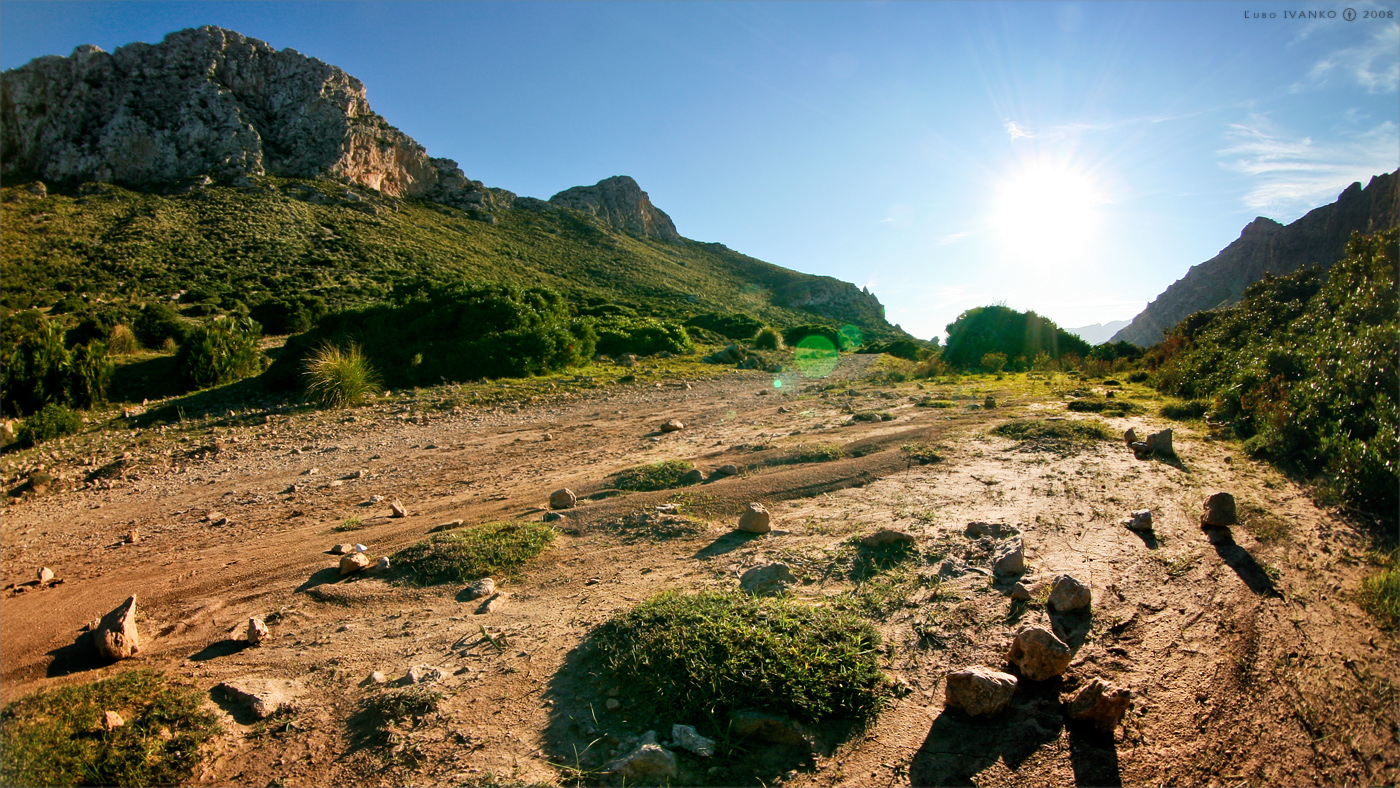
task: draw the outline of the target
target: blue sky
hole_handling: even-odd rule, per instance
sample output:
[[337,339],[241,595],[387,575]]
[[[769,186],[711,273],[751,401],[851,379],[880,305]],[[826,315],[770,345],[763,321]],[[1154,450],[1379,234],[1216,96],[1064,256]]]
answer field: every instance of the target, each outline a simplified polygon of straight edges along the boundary
[[1068,327],[1131,317],[1191,266],[1212,257],[1258,214],[1286,223],[1335,198],[1350,182],[1400,168],[1400,3],[1175,2],[501,3],[438,2],[77,3],[0,1],[0,68],[91,42],[109,51],[130,41],[156,41],[175,29],[213,23],[333,63],[365,82],[373,108],[437,155],[456,159],[471,178],[537,198],[617,174],[632,175],[689,238],[716,242],[776,264],[868,285],[887,307],[887,318],[920,337],[935,336],[964,309],[996,302],[1040,312]]

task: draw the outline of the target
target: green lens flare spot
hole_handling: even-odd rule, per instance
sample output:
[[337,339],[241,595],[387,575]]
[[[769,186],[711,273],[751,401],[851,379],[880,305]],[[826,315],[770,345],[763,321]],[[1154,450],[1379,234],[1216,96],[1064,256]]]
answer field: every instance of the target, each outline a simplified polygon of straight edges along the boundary
[[861,331],[854,325],[846,325],[838,330],[837,334],[841,349],[849,351],[863,347],[863,336]]
[[835,367],[838,360],[838,353],[836,347],[827,337],[813,334],[807,336],[800,340],[794,352],[794,365],[807,377],[826,377]]
[[782,380],[775,379],[773,382],[773,386],[778,389],[782,388],[783,384]]

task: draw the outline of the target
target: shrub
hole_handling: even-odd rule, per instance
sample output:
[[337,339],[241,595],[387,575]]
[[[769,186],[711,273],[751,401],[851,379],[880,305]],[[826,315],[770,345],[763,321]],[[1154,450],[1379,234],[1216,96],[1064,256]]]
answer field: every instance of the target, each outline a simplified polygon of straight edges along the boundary
[[770,326],[762,328],[754,337],[753,344],[754,349],[776,351],[781,350],[785,347],[783,339],[782,333],[773,327]]
[[[135,670],[98,682],[46,690],[10,703],[0,715],[0,759],[0,781],[7,785],[170,785],[191,783],[204,746],[219,730],[215,716],[202,708],[203,699],[198,692],[175,685],[153,670]],[[122,714],[126,724],[104,733],[101,722],[105,710]]]
[[983,371],[989,374],[999,374],[1005,366],[1007,362],[1007,357],[1005,353],[995,352],[990,352],[983,355],[980,360],[980,366]]
[[826,339],[832,348],[841,348],[841,340],[836,330],[828,326],[816,324],[806,324],[790,328],[783,332],[783,339],[786,345],[796,347],[806,338],[810,336],[818,336]]
[[1113,440],[1116,435],[1102,422],[1088,419],[1056,421],[1040,420],[1017,420],[998,425],[991,433],[1018,441],[1018,449],[1025,451],[1047,451],[1063,455],[1072,454],[1097,441]]
[[763,322],[746,314],[740,313],[707,313],[694,316],[685,321],[684,326],[702,328],[732,340],[748,340],[765,327]]
[[195,330],[180,347],[176,357],[176,363],[184,383],[193,388],[200,389],[229,383],[261,372],[263,355],[259,349],[260,326],[249,318],[216,320]]
[[651,491],[671,488],[679,485],[682,476],[694,469],[693,464],[682,460],[670,460],[636,467],[622,471],[615,476],[615,485],[617,489],[636,491]]
[[1072,412],[1099,413],[1109,416],[1124,416],[1136,413],[1141,409],[1135,404],[1125,399],[1112,399],[1093,397],[1087,397],[1070,401],[1066,408]]
[[1171,402],[1163,404],[1160,409],[1161,415],[1166,418],[1176,420],[1200,419],[1210,411],[1210,403],[1203,400],[1192,400],[1181,402]]
[[652,355],[663,352],[679,354],[688,353],[694,350],[694,344],[683,326],[667,321],[650,318],[632,318],[618,317],[596,324],[597,339],[596,346],[597,352],[618,357],[623,354]]
[[414,581],[420,584],[451,582],[466,583],[491,575],[510,574],[548,548],[555,538],[555,531],[547,524],[535,522],[492,522],[436,535],[395,553],[390,561],[412,574]]
[[25,419],[17,431],[17,439],[23,446],[30,447],[60,437],[77,433],[82,427],[82,421],[80,416],[68,407],[54,403],[47,404],[37,413]]
[[112,329],[106,344],[108,354],[120,356],[129,355],[140,352],[141,346],[132,330],[125,324],[116,324]]
[[597,632],[597,646],[603,668],[613,681],[626,685],[636,705],[633,720],[715,720],[714,729],[720,729],[728,712],[745,709],[772,711],[791,716],[806,724],[840,717],[868,722],[884,706],[888,685],[880,670],[880,636],[873,626],[851,614],[803,604],[791,598],[763,599],[736,592],[686,594],[673,590],[659,594],[605,623]]
[[846,454],[840,443],[829,443],[803,444],[790,448],[780,456],[769,462],[770,465],[830,462],[844,458]]
[[930,352],[924,345],[917,341],[908,339],[899,339],[888,342],[866,345],[861,349],[861,353],[882,353],[910,361],[920,361]]
[[174,341],[177,345],[184,342],[186,338],[195,328],[195,324],[184,318],[173,308],[165,303],[146,303],[133,322],[132,329],[138,339],[144,346],[153,348],[160,347],[169,339]]
[[92,342],[72,348],[65,347],[63,332],[57,323],[36,312],[25,312],[4,323],[0,361],[3,365],[3,405],[5,411],[15,415],[34,412],[51,403],[82,407],[90,407],[103,402],[113,367],[101,342]]
[[1383,627],[1393,629],[1400,625],[1400,552],[1393,551],[1381,558],[1380,569],[1363,579],[1359,594],[1359,602],[1364,609],[1376,618]]
[[351,343],[343,349],[338,345],[324,344],[307,359],[305,373],[309,398],[326,407],[338,408],[357,404],[379,389],[378,379],[368,360],[357,345]]
[[327,305],[323,296],[309,296],[277,299],[263,302],[250,309],[250,316],[263,326],[264,330],[271,335],[284,335],[304,332],[312,328],[316,322],[328,313]]

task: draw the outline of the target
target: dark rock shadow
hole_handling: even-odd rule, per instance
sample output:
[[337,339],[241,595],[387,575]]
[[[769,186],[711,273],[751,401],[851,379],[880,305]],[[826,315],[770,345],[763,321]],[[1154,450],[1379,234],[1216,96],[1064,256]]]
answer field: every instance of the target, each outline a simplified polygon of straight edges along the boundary
[[209,695],[211,700],[232,718],[237,724],[247,726],[258,722],[258,717],[254,714],[250,705],[246,698],[241,698],[226,690],[220,684],[210,689]]
[[1154,531],[1139,531],[1128,529],[1133,533],[1138,536],[1149,550],[1154,550],[1159,548],[1160,544]]
[[1121,788],[1122,780],[1115,741],[1112,734],[1098,731],[1091,723],[1072,721],[1068,725],[1071,764],[1075,775],[1075,785],[1084,788],[1091,786],[1098,788]]
[[723,554],[739,548],[756,539],[761,538],[765,535],[737,530],[721,536],[694,554],[694,558],[707,558]]
[[1068,612],[1059,612],[1047,607],[1047,613],[1050,620],[1052,632],[1076,652],[1082,648],[1092,628],[1092,614],[1091,609],[1084,609]]
[[887,545],[870,547],[860,545],[857,549],[850,573],[850,579],[859,583],[908,561],[918,558],[920,552],[910,543],[895,543]]
[[1235,543],[1228,528],[1214,528],[1209,535],[1216,552],[1225,564],[1230,567],[1251,590],[1258,595],[1275,597],[1280,595],[1268,574],[1246,549]]
[[245,640],[224,639],[210,644],[188,658],[193,661],[201,662],[237,654],[252,645],[249,641]]
[[339,567],[330,567],[319,570],[311,575],[306,581],[295,589],[295,592],[304,592],[312,588],[320,585],[334,582],[340,578]]
[[1051,681],[1020,691],[1008,709],[989,719],[971,717],[956,709],[945,709],[933,722],[925,740],[915,754],[909,769],[911,786],[973,786],[975,776],[1001,759],[1009,769],[1015,769],[1042,746],[1059,738],[1064,724],[1058,697],[1059,681]]
[[91,632],[82,632],[73,643],[47,652],[51,659],[46,670],[46,676],[50,678],[65,676],[111,665],[117,661],[98,654]]

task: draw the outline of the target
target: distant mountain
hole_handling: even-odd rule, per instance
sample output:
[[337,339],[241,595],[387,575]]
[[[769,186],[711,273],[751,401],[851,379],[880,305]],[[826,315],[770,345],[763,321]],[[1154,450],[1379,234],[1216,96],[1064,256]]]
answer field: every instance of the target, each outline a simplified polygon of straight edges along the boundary
[[1121,320],[1073,328],[1068,328],[1064,330],[1079,337],[1092,345],[1097,345],[1108,341],[1118,331],[1131,323],[1127,320]]
[[1260,216],[1244,228],[1241,236],[1212,259],[1192,267],[1185,276],[1170,286],[1127,326],[1112,336],[1112,341],[1124,340],[1146,348],[1162,340],[1165,333],[1184,318],[1199,311],[1237,302],[1245,288],[1268,274],[1285,275],[1311,263],[1327,268],[1344,256],[1345,245],[1352,232],[1373,233],[1395,227],[1400,219],[1400,171],[1373,177],[1364,189],[1358,181],[1342,192],[1336,202],[1314,210],[1287,226]]
[[742,255],[720,244],[687,240],[631,177],[619,176],[560,192],[548,201],[524,197],[469,179],[452,159],[436,158],[369,108],[364,84],[333,65],[214,26],[171,33],[159,44],[132,43],[109,53],[85,44],[68,56],[46,56],[0,74],[0,177],[6,187],[3,207],[5,304],[11,308],[64,303],[67,311],[105,302],[181,298],[227,309],[312,299],[332,309],[381,301],[394,289],[423,282],[485,281],[553,287],[583,305],[628,307],[640,314],[679,318],[706,312],[744,312],[774,324],[853,323],[873,339],[908,336],[886,322],[879,299],[847,282],[796,272]]

